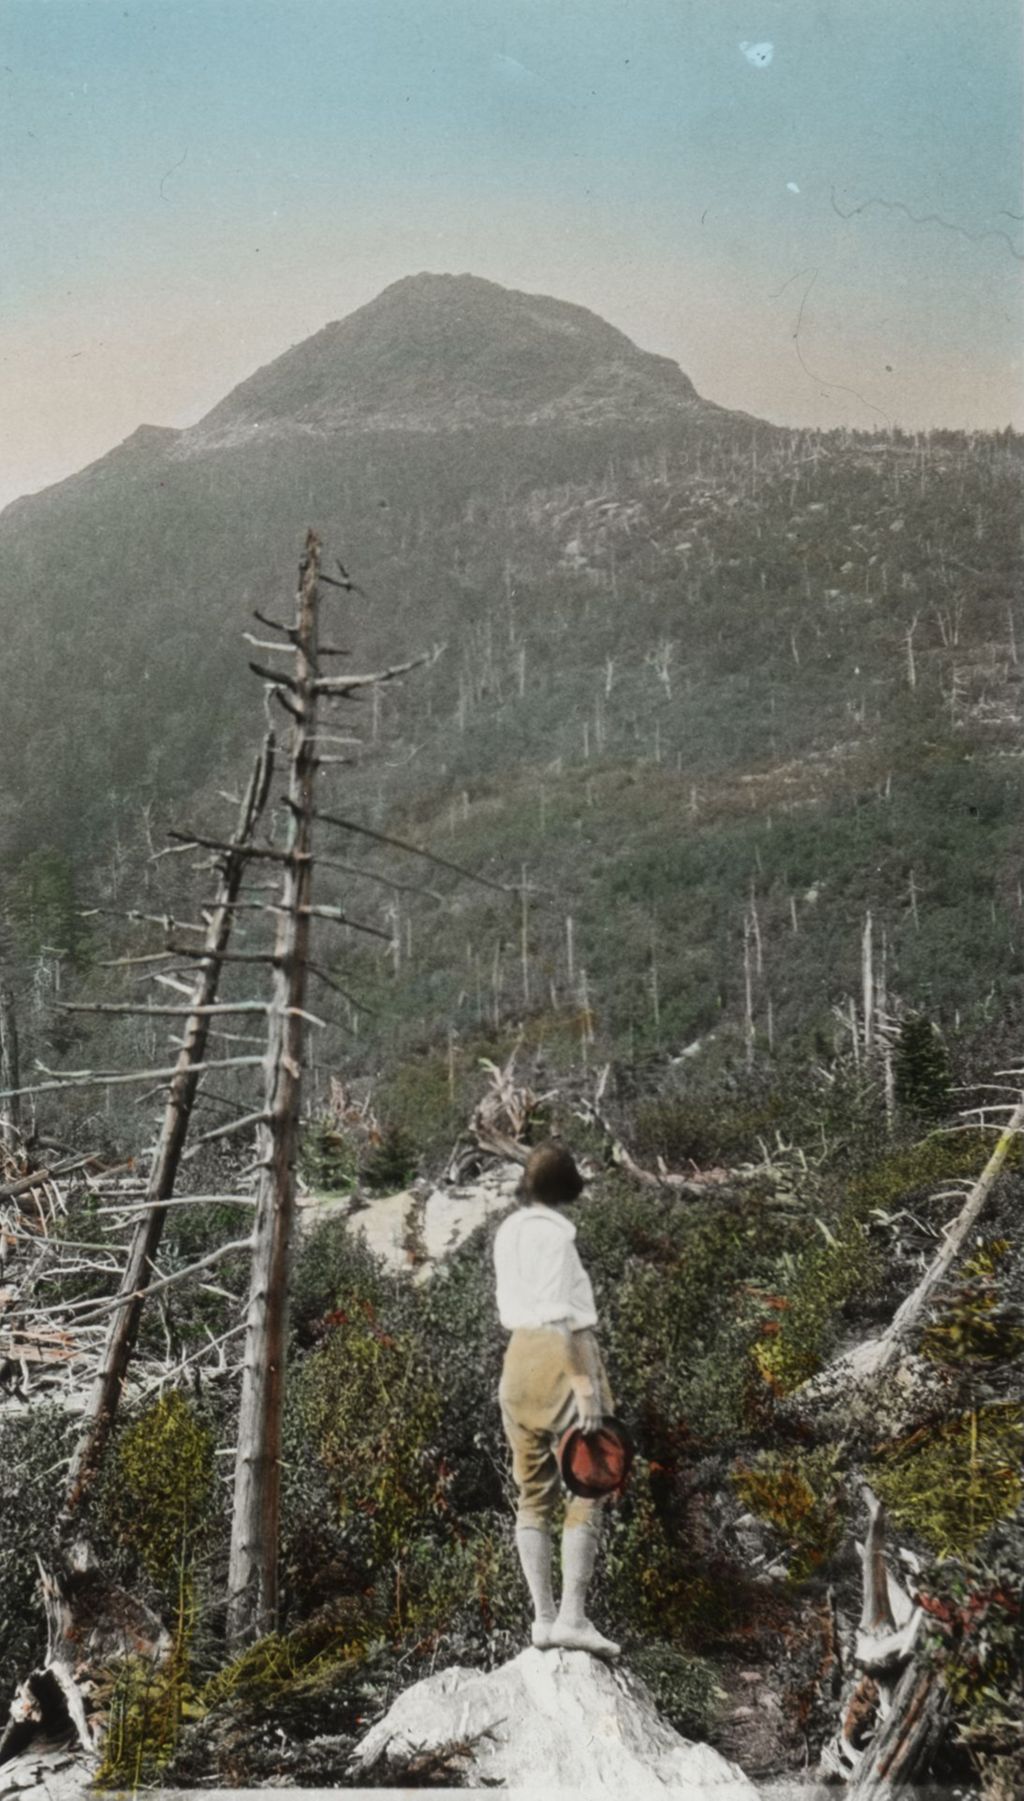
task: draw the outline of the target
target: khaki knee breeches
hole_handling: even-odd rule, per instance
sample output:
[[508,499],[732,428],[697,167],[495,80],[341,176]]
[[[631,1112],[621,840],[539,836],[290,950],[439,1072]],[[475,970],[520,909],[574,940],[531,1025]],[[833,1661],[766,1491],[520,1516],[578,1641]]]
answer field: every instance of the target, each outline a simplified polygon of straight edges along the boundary
[[[560,1437],[576,1420],[576,1403],[571,1389],[565,1336],[557,1330],[545,1327],[514,1330],[508,1343],[499,1388],[499,1398],[506,1437],[511,1448],[514,1479],[518,1490],[517,1525],[550,1529],[561,1497],[561,1482],[556,1453]],[[596,1338],[590,1329],[574,1336],[583,1342],[587,1363],[604,1412],[613,1412],[613,1399]],[[565,1526],[598,1524],[604,1502],[571,1495],[566,1505]]]

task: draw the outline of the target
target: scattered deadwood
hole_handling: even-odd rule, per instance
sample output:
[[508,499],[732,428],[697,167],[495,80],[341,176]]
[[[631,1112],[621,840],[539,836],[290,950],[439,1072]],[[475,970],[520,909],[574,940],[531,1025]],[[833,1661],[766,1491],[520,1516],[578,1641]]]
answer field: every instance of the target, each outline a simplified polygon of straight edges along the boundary
[[656,1172],[641,1167],[619,1138],[602,1110],[604,1096],[611,1065],[605,1065],[597,1080],[593,1099],[583,1098],[577,1109],[578,1116],[598,1129],[604,1137],[606,1153],[609,1161],[643,1186],[696,1198],[704,1196],[710,1190],[736,1181],[734,1173],[718,1168],[687,1176],[661,1167]]
[[[474,1111],[469,1134],[479,1148],[504,1160],[526,1165],[531,1147],[523,1141],[529,1134],[534,1117],[551,1095],[537,1095],[526,1085],[516,1081],[515,1066],[522,1040],[518,1037],[504,1065],[499,1066],[488,1059],[480,1059],[480,1065],[487,1073],[490,1085]],[[452,1158],[457,1158],[458,1148]]]
[[71,1461],[62,1514],[62,1528],[69,1527],[97,1471],[117,1412],[127,1368],[138,1334],[144,1301],[167,1215],[161,1204],[172,1196],[188,1129],[209,1033],[210,1008],[214,1005],[233,918],[232,906],[245,875],[247,847],[267,797],[273,769],[274,745],[272,733],[266,740],[252,772],[229,851],[224,853],[219,887],[206,930],[204,950],[180,1051],[172,1076],[160,1132],[145,1191],[146,1210],[137,1219],[105,1347],[85,1412],[83,1429]]
[[90,1708],[95,1671],[129,1652],[158,1664],[171,1649],[170,1636],[157,1617],[132,1596],[103,1577],[86,1550],[60,1573],[49,1570],[37,1556],[42,1604],[46,1622],[47,1642],[45,1661],[19,1685],[0,1736],[0,1767],[9,1763],[32,1746],[33,1755],[39,1745],[71,1744],[81,1757],[83,1778],[94,1770],[99,1741],[99,1721]]

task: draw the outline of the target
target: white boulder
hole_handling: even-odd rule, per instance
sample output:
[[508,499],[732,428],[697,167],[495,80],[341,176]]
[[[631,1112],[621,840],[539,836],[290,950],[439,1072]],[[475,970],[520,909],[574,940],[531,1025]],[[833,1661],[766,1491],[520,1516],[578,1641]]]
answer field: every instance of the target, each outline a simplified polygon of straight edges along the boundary
[[687,1741],[660,1717],[646,1685],[625,1669],[579,1651],[528,1649],[499,1669],[486,1673],[454,1666],[406,1689],[357,1747],[353,1774],[357,1777],[385,1754],[400,1763],[414,1754],[458,1745],[467,1747],[465,1778],[471,1784],[547,1796],[556,1791],[591,1796],[663,1797],[669,1792],[680,1801],[757,1801],[757,1791],[740,1770],[707,1745]]

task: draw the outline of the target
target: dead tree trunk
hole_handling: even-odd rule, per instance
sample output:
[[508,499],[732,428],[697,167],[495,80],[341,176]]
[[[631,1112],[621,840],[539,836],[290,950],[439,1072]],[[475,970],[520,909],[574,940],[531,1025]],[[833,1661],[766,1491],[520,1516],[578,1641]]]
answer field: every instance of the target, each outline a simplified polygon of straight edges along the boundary
[[159,1204],[172,1196],[198,1085],[216,997],[253,829],[265,805],[273,768],[273,738],[269,735],[256,763],[240,811],[235,834],[223,855],[220,884],[210,915],[192,1005],[194,1009],[188,1016],[144,1196],[146,1206],[136,1224],[120,1286],[123,1304],[116,1308],[85,1413],[82,1431],[72,1459],[61,1520],[62,1528],[70,1525],[97,1471],[114,1421],[126,1373],[138,1333],[146,1292],[167,1214]]
[[846,1792],[849,1801],[886,1801],[925,1772],[944,1735],[947,1701],[940,1674],[910,1661],[896,1688],[888,1715],[864,1756]]
[[[0,976],[0,1091],[16,1091],[20,1086],[17,1024],[13,996],[5,981]],[[12,1142],[20,1135],[22,1119],[21,1110],[21,1097],[16,1093],[9,1093],[0,1104],[0,1141]]]
[[295,664],[279,695],[293,719],[288,801],[289,825],[275,951],[265,1070],[265,1118],[259,1132],[260,1164],[235,1468],[235,1483],[228,1584],[228,1638],[239,1646],[276,1628],[278,1601],[277,1569],[280,1497],[280,1452],[289,1258],[294,1208],[294,1170],[304,1045],[304,1002],[311,914],[312,832],[317,694],[319,539],[310,531],[301,564],[295,626],[290,636]]

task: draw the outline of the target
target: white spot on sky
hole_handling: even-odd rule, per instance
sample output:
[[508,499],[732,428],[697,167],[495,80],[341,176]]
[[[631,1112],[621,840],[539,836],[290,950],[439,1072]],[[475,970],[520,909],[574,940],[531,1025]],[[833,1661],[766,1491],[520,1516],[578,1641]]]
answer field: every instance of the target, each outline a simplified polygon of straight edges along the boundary
[[756,43],[742,41],[739,48],[751,65],[761,68],[767,67],[772,62],[774,51],[773,43],[767,41]]
[[795,194],[799,194],[801,191],[799,185],[792,181],[786,183],[787,190]]
[[533,81],[537,79],[534,73],[517,59],[500,53],[495,53],[492,57],[492,66],[497,74],[507,80],[512,82]]

